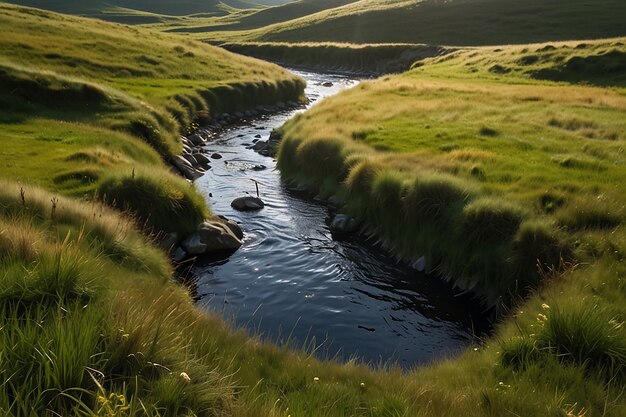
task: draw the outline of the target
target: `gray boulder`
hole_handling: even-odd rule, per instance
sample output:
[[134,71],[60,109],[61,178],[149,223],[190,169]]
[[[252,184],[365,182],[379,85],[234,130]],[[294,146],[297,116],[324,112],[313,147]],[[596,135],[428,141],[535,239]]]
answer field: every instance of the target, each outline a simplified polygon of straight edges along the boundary
[[197,230],[184,240],[181,245],[183,250],[190,255],[200,255],[211,252],[222,251],[230,251],[238,249],[242,244],[243,232],[239,226],[234,222],[220,216],[213,216],[197,226]]
[[333,195],[328,198],[328,203],[336,207],[341,207],[345,202],[346,201],[342,198],[336,195]]
[[235,236],[239,239],[243,239],[244,234],[243,231],[239,225],[235,222],[226,218],[226,217],[219,215],[218,216],[214,216],[209,219],[210,221],[214,221],[219,222],[228,227]]
[[196,133],[188,137],[188,139],[193,145],[197,146],[201,146],[205,144],[205,141],[203,137]]
[[330,228],[332,232],[341,233],[352,233],[358,231],[358,225],[357,221],[353,218],[347,215],[343,214],[337,214],[332,220],[330,224]]
[[272,131],[267,142],[267,150],[268,156],[274,156],[277,154],[279,147],[280,141],[282,140],[282,136],[275,130],[272,130]]
[[187,258],[187,254],[184,249],[183,250],[180,246],[176,248],[172,255],[172,259],[176,262],[181,262]]
[[192,167],[190,168],[185,168],[181,169],[181,171],[186,178],[192,181],[194,181],[204,175],[204,173]]
[[231,203],[231,207],[237,210],[242,211],[251,211],[258,210],[262,209],[265,205],[263,201],[259,198],[251,196],[246,196],[242,197],[235,198]]
[[201,242],[207,246],[205,252],[231,250],[237,250],[242,244],[243,232],[239,226],[234,222],[219,216],[214,216],[199,225],[196,233],[200,238]]
[[201,153],[195,153],[194,156],[196,160],[201,166],[205,167],[209,165],[210,165],[210,159],[205,155]]
[[188,254],[193,255],[200,255],[206,252],[207,248],[207,244],[203,242],[200,234],[196,231],[189,236],[182,242],[181,246]]
[[252,148],[253,150],[258,151],[264,150],[268,146],[268,142],[259,140],[260,141],[255,142],[254,146]]
[[180,169],[183,167],[187,167],[191,168],[192,166],[190,162],[180,155],[177,155],[173,157],[172,161],[173,165]]
[[194,166],[198,165],[198,162],[194,156],[190,153],[185,152],[185,153],[182,154],[182,157],[188,161],[192,166]]
[[189,161],[180,155],[175,155],[172,160],[173,165],[189,180],[195,180],[203,175],[203,173],[194,168]]
[[422,256],[419,258],[410,265],[415,269],[420,272],[422,272],[425,270],[426,266],[426,260],[424,256]]

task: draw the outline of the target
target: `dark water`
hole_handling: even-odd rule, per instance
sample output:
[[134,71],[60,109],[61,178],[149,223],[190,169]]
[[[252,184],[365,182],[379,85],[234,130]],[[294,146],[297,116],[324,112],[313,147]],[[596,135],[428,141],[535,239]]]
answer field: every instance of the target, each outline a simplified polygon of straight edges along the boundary
[[[208,151],[220,153],[224,158],[213,163],[213,168],[195,183],[206,196],[214,211],[241,223],[246,234],[244,246],[229,258],[195,267],[199,305],[222,313],[237,324],[277,341],[291,340],[297,345],[315,343],[320,353],[345,359],[355,356],[372,363],[393,361],[407,368],[452,354],[469,345],[485,328],[485,320],[477,303],[458,295],[447,285],[405,266],[397,265],[392,258],[358,240],[334,240],[325,222],[328,212],[326,207],[292,194],[282,186],[273,160],[246,148],[258,134],[266,141],[272,128],[280,126],[295,113],[291,111],[244,123],[223,133],[206,147]],[[300,73],[308,82],[307,95],[314,101],[356,84],[354,80],[327,74]],[[256,193],[253,179],[260,183],[260,193],[267,206],[258,212],[244,213],[231,209],[230,202],[238,196]],[[255,172],[254,165],[265,165],[267,169]],[[333,82],[333,87],[323,87],[321,82]]]

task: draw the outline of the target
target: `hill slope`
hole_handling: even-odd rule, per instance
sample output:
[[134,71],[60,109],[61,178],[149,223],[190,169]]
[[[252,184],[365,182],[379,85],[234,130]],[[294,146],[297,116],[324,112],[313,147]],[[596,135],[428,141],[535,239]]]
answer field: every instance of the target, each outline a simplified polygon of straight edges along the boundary
[[[182,181],[169,173],[165,162],[182,150],[180,135],[188,131],[196,120],[220,112],[253,107],[260,101],[270,102],[298,98],[304,85],[301,80],[276,66],[236,55],[202,43],[139,29],[0,3],[0,101],[3,110],[0,116],[0,137],[4,146],[0,150],[0,177],[36,184],[70,195],[92,194],[114,178],[129,178],[137,182],[144,175],[147,183],[165,181],[175,194],[188,197],[189,219],[198,219],[205,210],[203,199]],[[166,231],[190,229],[178,216],[170,216],[174,221]],[[156,228],[161,231],[168,222],[165,214],[163,224]],[[40,166],[48,167],[55,173],[39,170]]]
[[530,0],[522,2],[511,0],[455,0],[451,1],[429,0],[362,0],[344,6],[324,11],[301,18],[269,26],[255,31],[209,34],[209,38],[219,40],[252,40],[298,42],[318,42],[322,41],[368,43],[400,42],[454,45],[482,45],[535,42],[554,40],[605,38],[625,35],[626,3],[620,0],[604,0],[593,2],[582,0]]
[[[194,33],[210,31],[218,31],[225,30],[229,31],[253,29],[307,16],[322,11],[355,2],[355,0],[302,0],[275,7],[271,7],[254,12],[247,12],[239,16],[233,14],[225,19],[209,21],[205,19],[191,20],[177,22],[180,26],[169,29],[169,31]],[[205,25],[208,21],[211,25]]]
[[132,24],[141,23],[141,24],[168,21],[174,21],[183,16],[194,14],[200,14],[206,16],[221,16],[228,15],[233,8],[240,9],[256,8],[260,7],[256,2],[242,0],[87,0],[75,1],[53,0],[9,0],[8,3],[44,9],[62,13],[94,17],[106,20]]

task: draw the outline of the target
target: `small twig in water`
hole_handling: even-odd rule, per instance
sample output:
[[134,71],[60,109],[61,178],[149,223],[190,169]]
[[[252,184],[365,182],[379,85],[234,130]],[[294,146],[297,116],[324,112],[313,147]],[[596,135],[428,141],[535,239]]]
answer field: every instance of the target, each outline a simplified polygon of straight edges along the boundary
[[257,198],[260,198],[259,187],[259,182],[253,179],[250,180],[253,181],[255,183],[256,191]]

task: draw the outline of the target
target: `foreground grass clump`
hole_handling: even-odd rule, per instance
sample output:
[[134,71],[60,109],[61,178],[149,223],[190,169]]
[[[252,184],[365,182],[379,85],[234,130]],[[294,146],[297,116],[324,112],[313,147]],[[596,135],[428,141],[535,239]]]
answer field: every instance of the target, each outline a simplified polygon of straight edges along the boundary
[[622,323],[618,317],[612,315],[598,306],[584,303],[568,306],[568,310],[553,309],[547,304],[543,303],[544,313],[537,313],[538,333],[516,337],[505,342],[502,346],[501,360],[504,365],[524,369],[529,368],[534,362],[542,360],[542,356],[550,355],[567,364],[575,364],[585,367],[588,372],[599,374],[608,380],[615,379],[623,383],[626,372],[626,340],[621,329]]
[[[0,413],[9,416],[106,416],[271,415],[346,416],[350,415],[469,416],[503,415],[507,412],[530,416],[561,416],[573,412],[594,416],[621,417],[625,407],[615,375],[624,367],[622,317],[609,310],[572,309],[572,301],[585,296],[591,306],[612,297],[616,309],[625,301],[626,293],[614,291],[626,271],[623,266],[598,265],[587,271],[569,271],[563,280],[540,293],[514,313],[514,322],[500,327],[494,339],[485,341],[458,358],[406,373],[394,367],[376,370],[352,361],[346,364],[315,359],[312,351],[272,345],[229,328],[221,320],[195,309],[186,291],[170,281],[171,273],[164,254],[136,230],[132,221],[102,205],[68,199],[38,189],[2,182],[0,186],[0,271]],[[521,339],[533,342],[523,366],[519,362],[517,350],[507,345]],[[582,346],[572,329],[583,323],[604,324],[598,329],[578,328],[587,344]],[[530,336],[540,313],[545,315],[540,336]],[[585,295],[591,286],[595,294]],[[548,302],[550,310],[540,306]]]
[[164,178],[160,178],[151,173],[144,172],[130,176],[112,177],[105,179],[98,188],[98,194],[110,205],[124,211],[130,211],[136,216],[143,221],[147,231],[154,232],[173,230],[186,235],[195,230],[195,226],[207,218],[209,213],[203,196],[199,194],[187,183],[183,179],[172,176]]
[[[622,226],[624,219],[623,179],[626,173],[621,162],[625,128],[622,73],[605,70],[622,61],[603,61],[602,67],[576,66],[583,72],[564,71],[570,61],[596,63],[596,57],[615,57],[625,53],[622,39],[604,41],[461,50],[416,63],[409,73],[365,83],[319,105],[283,126],[284,139],[279,154],[279,165],[285,177],[307,184],[325,197],[335,194],[347,198],[344,210],[359,218],[395,253],[410,261],[425,255],[428,269],[438,270],[461,287],[479,292],[492,303],[503,301],[507,304],[539,283],[540,272],[562,268],[570,262],[593,260],[609,246],[623,254]],[[324,171],[317,168],[319,162],[326,164]],[[570,84],[585,79],[586,85]],[[496,66],[507,70],[493,72]],[[552,81],[560,73],[560,82]]]

